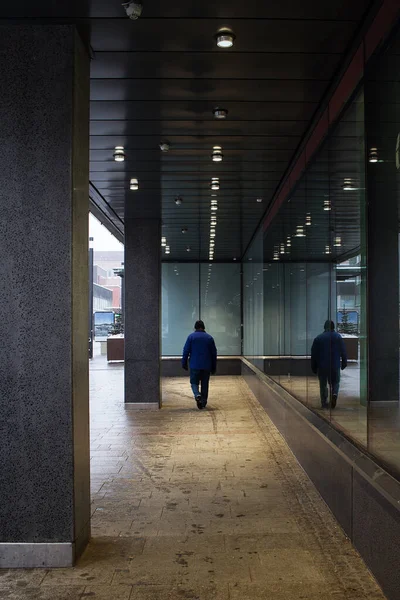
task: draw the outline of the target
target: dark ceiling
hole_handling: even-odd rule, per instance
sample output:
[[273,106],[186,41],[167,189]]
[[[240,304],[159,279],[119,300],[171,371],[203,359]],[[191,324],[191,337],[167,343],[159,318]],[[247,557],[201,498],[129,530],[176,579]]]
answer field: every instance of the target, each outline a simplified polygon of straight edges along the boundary
[[[161,193],[163,229],[172,253],[164,258],[175,260],[207,260],[210,240],[210,179],[215,176],[220,178],[215,245],[215,261],[240,258],[262,217],[328,86],[341,64],[344,56],[372,4],[371,0],[281,0],[277,2],[230,0],[215,2],[189,2],[185,0],[143,1],[143,15],[138,21],[129,20],[118,0],[94,0],[90,2],[20,2],[11,8],[1,5],[0,18],[29,18],[73,22],[89,33],[93,56],[91,69],[90,181],[121,218],[138,202],[150,203]],[[218,49],[214,35],[222,26],[232,29],[237,37],[232,49]],[[210,161],[213,145],[222,146],[224,161],[218,164]],[[229,110],[226,121],[215,121],[212,111],[217,105]],[[125,147],[126,161],[118,164],[113,159],[114,146]],[[158,144],[166,138],[171,142],[171,151],[162,154]],[[129,191],[129,180],[134,177],[139,180],[139,191]],[[173,201],[178,194],[184,200],[179,207]]]

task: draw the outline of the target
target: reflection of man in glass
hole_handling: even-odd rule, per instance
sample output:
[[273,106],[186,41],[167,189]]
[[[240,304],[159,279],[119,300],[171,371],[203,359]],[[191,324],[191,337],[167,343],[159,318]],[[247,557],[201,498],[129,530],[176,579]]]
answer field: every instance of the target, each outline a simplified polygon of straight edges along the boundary
[[[213,337],[206,333],[204,322],[200,320],[195,322],[195,332],[189,335],[183,350],[182,363],[182,367],[188,371],[188,361],[190,356],[190,381],[192,389],[198,408],[203,410],[207,403],[210,374],[214,374],[216,370],[217,352]],[[198,387],[201,382],[201,393]]]
[[315,338],[312,346],[311,355],[311,366],[314,373],[318,375],[320,387],[321,408],[328,408],[328,391],[327,384],[329,383],[331,390],[331,409],[336,407],[339,390],[340,378],[340,369],[344,370],[347,365],[347,356],[344,342],[342,336],[335,331],[335,325],[332,321],[326,320],[324,327],[324,332]]

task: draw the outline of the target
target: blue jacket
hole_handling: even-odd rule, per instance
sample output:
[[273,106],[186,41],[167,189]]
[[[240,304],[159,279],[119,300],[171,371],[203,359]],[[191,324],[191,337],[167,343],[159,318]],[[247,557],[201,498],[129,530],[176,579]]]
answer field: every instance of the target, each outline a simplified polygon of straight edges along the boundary
[[311,353],[311,365],[314,373],[321,372],[327,373],[336,370],[345,369],[347,365],[347,355],[344,342],[342,336],[335,331],[325,331],[325,332],[316,337],[313,343]]
[[183,368],[187,365],[190,356],[190,368],[192,369],[205,370],[213,372],[216,370],[217,352],[213,337],[204,331],[196,331],[188,336],[188,337],[183,350],[182,363]]

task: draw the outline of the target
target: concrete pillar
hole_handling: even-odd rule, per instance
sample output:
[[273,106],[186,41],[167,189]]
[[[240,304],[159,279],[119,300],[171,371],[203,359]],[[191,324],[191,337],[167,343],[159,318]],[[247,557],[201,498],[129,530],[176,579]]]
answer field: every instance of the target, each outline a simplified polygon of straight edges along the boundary
[[[366,153],[367,232],[367,279],[368,283],[367,304],[368,382],[369,402],[389,401],[398,403],[399,399],[399,237],[398,214],[398,179],[400,171],[396,166],[396,136],[400,126],[400,120],[396,112],[393,97],[387,95],[387,88],[381,85],[380,77],[373,78],[373,70],[371,78],[366,81],[365,90]],[[369,162],[371,148],[377,148],[378,162]],[[378,64],[379,73],[386,72],[385,65]]]
[[0,364],[0,567],[59,567],[72,565],[87,543],[90,532],[89,444],[88,405],[88,195],[89,61],[87,53],[73,26],[34,25],[0,25],[0,281],[1,331]]
[[125,403],[127,408],[157,408],[161,405],[160,378],[161,266],[160,244],[161,240],[161,221],[159,211],[159,203],[152,203],[153,214],[139,211],[132,218],[126,211],[125,224],[125,258],[124,262],[125,292]]

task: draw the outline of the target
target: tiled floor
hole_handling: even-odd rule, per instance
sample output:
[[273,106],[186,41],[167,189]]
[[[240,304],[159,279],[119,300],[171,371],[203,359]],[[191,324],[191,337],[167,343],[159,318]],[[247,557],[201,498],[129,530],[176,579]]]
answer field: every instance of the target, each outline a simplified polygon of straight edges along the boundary
[[160,411],[123,411],[123,368],[119,365],[107,366],[103,360],[96,360],[91,373],[92,469],[93,500],[92,541],[75,569],[0,571],[0,598],[7,600],[73,600],[91,598],[102,600],[301,600],[382,600],[384,596],[282,439],[241,378],[213,378],[208,410],[199,411],[190,395],[187,378],[168,380],[164,383],[164,408]]

